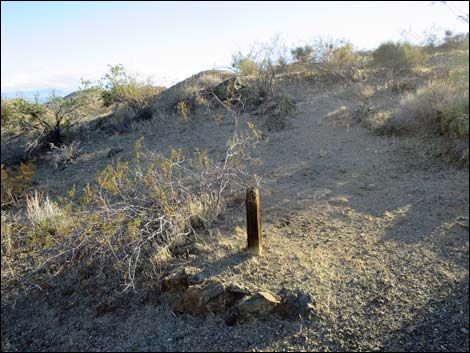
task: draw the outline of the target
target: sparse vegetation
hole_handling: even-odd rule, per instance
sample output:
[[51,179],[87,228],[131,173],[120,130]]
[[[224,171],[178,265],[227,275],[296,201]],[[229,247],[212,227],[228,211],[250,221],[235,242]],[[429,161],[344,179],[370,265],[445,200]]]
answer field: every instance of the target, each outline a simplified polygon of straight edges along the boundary
[[26,190],[31,182],[34,173],[35,167],[34,161],[30,161],[26,163],[21,163],[18,167],[8,171],[7,171],[2,163],[1,168],[1,205],[2,209],[18,203],[20,199],[24,196]]
[[364,71],[363,69],[364,65],[363,58],[354,51],[352,44],[348,43],[342,43],[340,46],[336,47],[332,45],[326,50],[323,53],[320,59],[320,64],[319,68],[321,77],[325,80],[359,80],[364,78]]
[[150,107],[154,100],[164,88],[156,87],[144,82],[140,81],[128,74],[124,66],[120,65],[110,66],[109,71],[100,81],[99,86],[102,90],[101,97],[105,106],[125,106],[130,109],[137,120],[148,120],[152,118]]
[[[1,207],[2,296],[10,295],[22,305],[29,297],[49,301],[45,309],[90,316],[93,324],[83,330],[94,333],[95,317],[110,314],[98,320],[112,320],[115,307],[126,306],[131,293],[149,305],[136,305],[137,317],[145,307],[154,326],[154,309],[168,313],[167,321],[178,327],[201,322],[173,310],[176,299],[163,289],[172,278],[191,293],[204,294],[205,285],[224,288],[217,300],[220,318],[207,317],[217,331],[223,322],[237,327],[222,334],[231,339],[254,326],[280,325],[292,347],[280,339],[276,326],[270,342],[247,343],[248,349],[290,348],[326,350],[381,350],[425,348],[464,347],[459,340],[466,329],[467,299],[451,297],[455,288],[468,295],[468,214],[467,169],[457,171],[426,159],[438,156],[454,165],[468,167],[469,109],[468,84],[468,36],[447,32],[442,38],[428,31],[422,46],[391,42],[382,43],[374,52],[360,52],[344,40],[321,39],[288,50],[278,39],[255,45],[248,54],[233,54],[232,71],[206,70],[164,90],[132,77],[122,65],[112,66],[100,81],[63,98],[53,96],[44,105],[21,98],[2,100],[2,154],[6,145],[21,148],[26,138],[29,162],[2,164]],[[262,217],[266,248],[265,257],[250,257],[242,250],[246,240],[244,198],[246,187],[260,186],[260,179],[253,171],[263,174]],[[234,299],[252,293],[254,288],[283,294],[280,301],[272,294],[264,295],[284,309],[253,323],[230,321],[240,308]],[[187,333],[173,333],[173,325],[166,334],[175,345],[160,348],[201,348],[184,339]],[[289,309],[286,297],[311,309],[308,319]],[[440,326],[452,325],[452,340],[433,336],[447,331]],[[9,317],[16,317],[17,310],[6,304]],[[80,125],[82,136],[71,130]],[[284,295],[295,288],[297,295]]]
[[[43,283],[50,279],[43,274],[55,271],[75,273],[77,264],[84,262],[93,267],[93,273],[107,275],[113,286],[124,285],[123,291],[129,288],[135,289],[153,285],[158,279],[175,249],[185,244],[206,227],[223,211],[225,194],[242,191],[249,175],[245,172],[242,161],[248,161],[250,144],[255,143],[258,135],[236,132],[229,141],[225,159],[221,164],[213,162],[204,151],[195,151],[193,158],[187,158],[174,148],[168,157],[144,151],[141,139],[136,142],[134,168],[128,162],[118,161],[115,166],[109,165],[97,175],[96,184],[86,186],[79,200],[79,206],[73,206],[76,190],[70,190],[68,197],[60,198],[60,205],[37,192],[27,196],[24,228],[14,235],[9,231],[2,248],[8,248],[9,256],[16,256],[12,244],[16,243],[27,234],[30,240],[30,245],[42,262],[38,269],[27,275],[28,281],[39,281]],[[12,182],[2,168],[2,203],[4,190],[9,196],[20,191],[11,188],[19,186],[17,178]]]
[[297,48],[291,50],[291,54],[294,58],[297,61],[304,64],[310,62],[312,59],[313,52],[313,48],[309,45],[306,45],[302,47],[303,46],[295,47]]
[[377,66],[386,68],[393,77],[400,73],[410,70],[413,66],[423,62],[425,57],[421,49],[408,43],[391,42],[387,42],[380,45],[372,54],[374,62]]
[[77,139],[69,144],[65,144],[59,147],[53,147],[49,153],[51,157],[49,157],[53,164],[55,169],[66,165],[70,163],[74,163],[80,156],[82,152],[82,148],[80,147],[80,143]]
[[389,120],[385,128],[394,133],[398,134],[406,132],[413,132],[424,131],[435,133],[453,135],[459,138],[464,138],[468,137],[468,116],[469,112],[468,99],[468,94],[461,95],[461,92],[457,92],[451,87],[442,83],[431,83],[420,88],[414,93],[407,93],[402,99],[393,119]]

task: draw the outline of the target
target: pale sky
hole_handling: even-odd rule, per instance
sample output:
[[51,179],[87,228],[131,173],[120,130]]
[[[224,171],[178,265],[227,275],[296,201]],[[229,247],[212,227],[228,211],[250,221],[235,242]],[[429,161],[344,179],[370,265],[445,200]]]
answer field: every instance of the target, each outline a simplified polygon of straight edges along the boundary
[[287,45],[305,44],[317,36],[348,39],[358,48],[373,49],[386,40],[400,40],[403,30],[421,35],[423,31],[433,27],[442,33],[446,28],[458,32],[468,32],[468,25],[456,19],[456,14],[468,13],[468,1],[450,1],[447,6],[430,2],[220,2],[35,2],[1,1],[1,91],[6,92],[51,89],[75,90],[80,85],[80,78],[96,80],[107,72],[107,65],[121,63],[133,74],[137,74],[142,78],[151,78],[154,84],[169,85],[200,71],[220,67],[229,66],[232,54],[239,50],[246,51],[257,41],[266,41],[279,34]]

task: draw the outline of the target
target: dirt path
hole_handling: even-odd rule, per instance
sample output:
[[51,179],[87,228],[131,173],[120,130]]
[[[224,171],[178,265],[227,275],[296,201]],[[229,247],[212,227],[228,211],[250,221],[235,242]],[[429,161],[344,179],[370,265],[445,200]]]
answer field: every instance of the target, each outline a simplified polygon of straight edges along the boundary
[[[255,321],[228,328],[220,318],[198,319],[187,316],[175,316],[164,306],[135,304],[97,318],[93,316],[93,310],[74,307],[67,311],[51,308],[47,302],[28,311],[29,317],[40,317],[49,324],[43,325],[23,318],[26,313],[21,304],[7,311],[7,317],[16,316],[11,332],[23,332],[24,338],[8,337],[10,346],[18,349],[111,350],[211,350],[396,350],[469,351],[468,318],[469,238],[468,227],[469,187],[468,171],[453,170],[439,162],[425,159],[417,153],[415,140],[400,141],[373,135],[364,128],[336,126],[325,117],[349,102],[341,100],[341,93],[307,92],[298,105],[298,112],[289,129],[269,135],[269,142],[257,147],[262,164],[255,168],[264,178],[265,189],[262,195],[262,212],[265,252],[263,257],[251,258],[239,250],[245,241],[243,205],[230,208],[233,223],[221,229],[217,245],[206,244],[207,251],[192,264],[203,268],[211,276],[227,282],[241,282],[249,287],[277,292],[282,288],[299,289],[314,296],[319,317],[313,322],[285,322],[275,319]],[[209,148],[216,148],[229,129],[218,128],[203,124],[205,138],[188,131],[179,135],[168,135],[175,147],[180,143],[186,147],[210,143]],[[168,140],[158,140],[159,146],[168,145]]]
[[[234,250],[232,258],[221,253],[214,267],[218,273],[222,262],[227,270],[219,274],[223,280],[250,283],[275,292],[283,288],[297,288],[314,296],[325,326],[321,329],[312,329],[310,340],[305,347],[311,349],[322,349],[319,335],[326,335],[328,347],[337,349],[434,350],[468,350],[468,229],[462,226],[468,219],[468,172],[451,169],[438,162],[431,162],[418,155],[414,140],[398,141],[373,135],[361,127],[335,127],[324,117],[345,104],[335,95],[313,94],[299,104],[299,113],[291,129],[272,135],[268,144],[261,147],[265,185],[272,194],[263,198],[263,220],[265,240],[265,257],[242,262],[236,245],[230,244]],[[244,231],[240,231],[235,244],[243,243]],[[281,344],[272,346],[281,349],[287,348]],[[239,220],[243,227],[243,215]]]

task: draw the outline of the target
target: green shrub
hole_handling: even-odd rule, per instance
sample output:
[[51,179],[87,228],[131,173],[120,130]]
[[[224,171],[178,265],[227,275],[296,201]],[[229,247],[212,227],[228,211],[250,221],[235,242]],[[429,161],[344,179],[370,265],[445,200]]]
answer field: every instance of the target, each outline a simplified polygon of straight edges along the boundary
[[11,104],[11,100],[3,99],[2,97],[1,102],[1,122],[2,130],[8,125],[10,125],[13,115]]
[[30,161],[26,163],[22,163],[14,169],[7,171],[2,163],[1,168],[1,206],[2,208],[17,204],[24,195],[32,180],[34,174],[35,168],[34,162]]
[[302,47],[303,46],[295,47],[297,48],[291,50],[291,54],[296,62],[307,63],[311,61],[313,58],[313,47],[309,45],[306,45]]
[[241,52],[237,52],[239,53],[233,55],[232,58],[232,63],[231,65],[235,72],[241,75],[246,76],[254,75],[256,74],[258,70],[258,66],[250,54],[244,56]]
[[409,70],[415,65],[424,61],[425,57],[422,52],[421,48],[413,46],[407,43],[401,43],[387,42],[380,45],[372,54],[375,65],[390,69],[392,73],[396,73]]
[[319,68],[320,74],[323,78],[344,79],[348,79],[353,80],[361,78],[360,70],[363,65],[361,56],[356,53],[351,43],[347,43],[347,42],[337,47],[331,46],[323,52],[320,58],[320,64]]
[[120,106],[124,105],[128,107],[133,111],[134,115],[138,116],[142,110],[150,107],[154,100],[162,91],[164,87],[156,87],[144,82],[139,81],[135,78],[129,75],[123,65],[119,64],[114,66],[110,66],[109,72],[101,79],[100,84],[102,91],[101,96],[104,106]]
[[46,104],[39,104],[37,98],[34,103],[23,98],[19,98],[6,102],[2,102],[2,119],[5,119],[10,128],[18,130],[29,138],[26,148],[27,155],[31,156],[41,151],[50,149],[53,146],[59,146],[63,144],[64,140],[64,132],[76,125],[89,114],[90,101],[91,97],[87,92],[80,90],[65,97],[56,97],[53,90]]

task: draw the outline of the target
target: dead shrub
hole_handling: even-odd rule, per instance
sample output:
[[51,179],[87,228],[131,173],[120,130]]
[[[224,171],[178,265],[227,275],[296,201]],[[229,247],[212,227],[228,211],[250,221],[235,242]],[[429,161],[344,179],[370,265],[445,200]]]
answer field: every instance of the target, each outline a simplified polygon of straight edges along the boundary
[[352,112],[352,120],[359,123],[364,123],[368,120],[370,115],[374,110],[374,109],[371,103],[371,98],[374,94],[374,88],[369,85],[358,86],[358,88],[356,91],[357,97],[360,103]]
[[59,147],[53,146],[49,155],[49,159],[53,164],[56,169],[60,167],[64,167],[69,164],[75,163],[75,162],[81,155],[83,150],[80,146],[80,141],[74,141],[69,144],[65,144]]
[[289,116],[293,114],[296,109],[296,105],[294,100],[291,96],[286,93],[283,93],[271,98],[271,101],[264,105],[260,108],[262,116],[264,119],[264,124],[268,131],[280,131],[285,129],[288,125],[289,120]]

